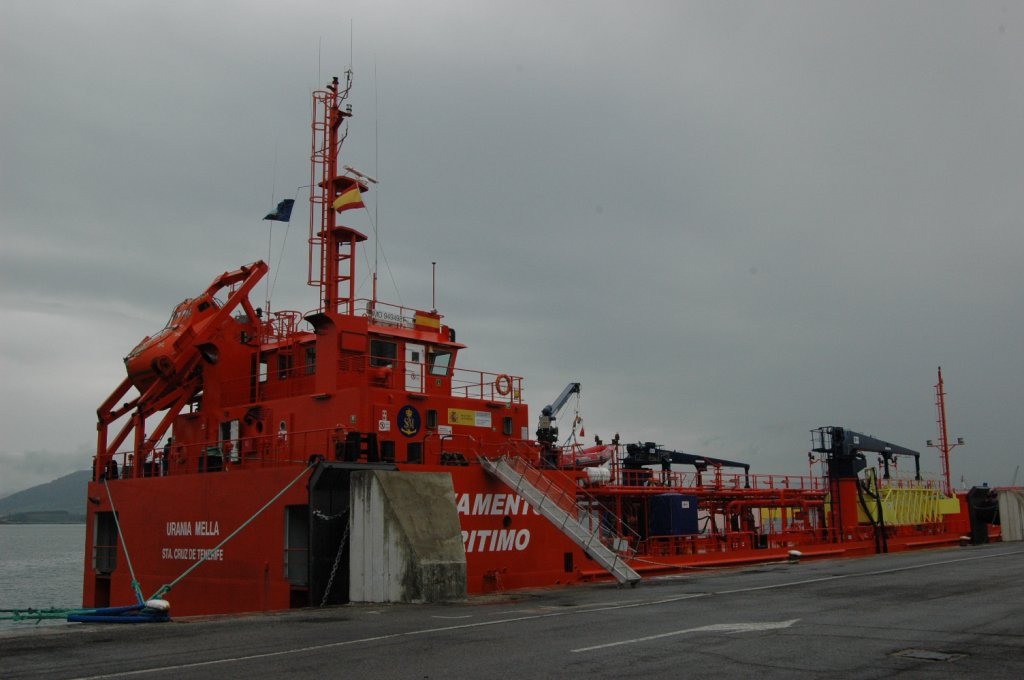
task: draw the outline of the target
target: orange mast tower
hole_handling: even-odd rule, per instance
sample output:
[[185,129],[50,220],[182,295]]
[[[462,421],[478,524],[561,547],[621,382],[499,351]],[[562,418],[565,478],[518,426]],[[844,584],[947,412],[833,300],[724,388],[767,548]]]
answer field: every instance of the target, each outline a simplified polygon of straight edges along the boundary
[[309,285],[320,287],[322,310],[329,314],[355,315],[355,261],[353,257],[357,243],[367,240],[366,236],[356,230],[337,224],[336,202],[343,194],[355,188],[362,192],[368,191],[368,186],[351,177],[339,174],[337,166],[338,150],[348,132],[341,129],[346,119],[352,115],[350,106],[341,108],[351,89],[351,71],[346,71],[346,84],[342,90],[337,77],[325,90],[314,91],[315,108],[312,126],[313,132],[309,232]]

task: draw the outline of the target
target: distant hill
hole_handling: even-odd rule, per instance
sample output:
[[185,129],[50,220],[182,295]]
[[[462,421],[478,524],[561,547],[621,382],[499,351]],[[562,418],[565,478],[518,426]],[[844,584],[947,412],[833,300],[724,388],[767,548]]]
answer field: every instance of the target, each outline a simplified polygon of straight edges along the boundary
[[0,518],[13,522],[84,522],[87,485],[91,475],[90,471],[86,470],[70,474],[48,483],[35,486],[0,499]]

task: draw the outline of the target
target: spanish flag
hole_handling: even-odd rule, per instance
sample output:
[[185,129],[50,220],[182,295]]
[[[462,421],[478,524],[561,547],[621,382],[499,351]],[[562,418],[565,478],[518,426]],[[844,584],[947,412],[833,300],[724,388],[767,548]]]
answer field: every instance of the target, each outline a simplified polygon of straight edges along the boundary
[[331,205],[336,211],[341,212],[346,210],[365,207],[359,189],[358,184],[353,184],[350,188],[346,190],[337,197]]

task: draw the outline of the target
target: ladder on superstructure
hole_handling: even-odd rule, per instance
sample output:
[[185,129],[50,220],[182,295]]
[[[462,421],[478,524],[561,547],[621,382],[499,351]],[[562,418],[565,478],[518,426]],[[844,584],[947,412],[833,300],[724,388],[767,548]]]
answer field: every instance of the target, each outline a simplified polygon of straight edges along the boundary
[[366,240],[365,236],[357,231],[338,224],[338,216],[333,207],[332,202],[346,190],[358,186],[364,192],[367,187],[354,178],[339,174],[338,161],[341,145],[347,133],[342,133],[340,129],[351,113],[351,107],[341,108],[351,86],[351,72],[346,72],[346,85],[342,90],[336,77],[326,89],[314,91],[314,111],[312,131],[310,190],[308,284],[320,288],[320,304],[325,311],[355,315],[355,255],[357,243]]
[[[485,470],[509,486],[535,510],[554,524],[588,555],[608,571],[621,584],[635,585],[641,578],[625,561],[635,553],[629,541],[621,536],[612,534],[609,538],[615,548],[614,550],[603,542],[606,527],[599,522],[597,528],[587,525],[591,523],[580,517],[581,509],[576,498],[557,485],[522,458],[503,456],[495,459],[480,457],[479,462]],[[598,501],[590,501],[588,510],[592,510]],[[586,512],[586,520],[592,519],[591,512]]]

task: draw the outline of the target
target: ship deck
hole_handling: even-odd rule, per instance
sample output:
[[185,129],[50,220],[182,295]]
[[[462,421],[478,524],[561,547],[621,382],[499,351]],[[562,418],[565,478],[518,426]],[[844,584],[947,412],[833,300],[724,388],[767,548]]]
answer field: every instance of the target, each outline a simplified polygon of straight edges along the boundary
[[767,564],[644,580],[636,589],[597,584],[474,598],[464,603],[441,605],[354,605],[257,615],[180,618],[170,623],[123,626],[75,624],[21,628],[0,633],[3,678],[181,677],[225,679],[288,676],[404,678],[579,677],[601,678],[652,677],[869,678],[1018,677],[1024,662],[1024,579],[1024,543],[1007,543],[885,555],[859,559]]

